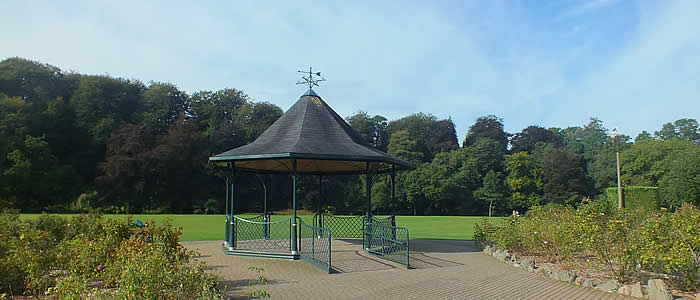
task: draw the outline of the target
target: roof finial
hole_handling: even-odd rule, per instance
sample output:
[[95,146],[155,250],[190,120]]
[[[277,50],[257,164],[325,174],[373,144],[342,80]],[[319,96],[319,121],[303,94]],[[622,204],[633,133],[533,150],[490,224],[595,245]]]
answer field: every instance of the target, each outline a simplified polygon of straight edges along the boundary
[[[298,82],[295,84],[301,84],[308,85],[310,90],[311,90],[313,86],[319,86],[318,83],[319,82],[325,81],[326,80],[322,77],[320,72],[316,72],[316,73],[312,72],[312,68],[310,67],[308,72],[304,71],[298,71],[299,73],[308,74],[308,77],[304,76],[302,76],[303,81]],[[314,79],[313,76],[317,76],[321,78],[319,79]]]

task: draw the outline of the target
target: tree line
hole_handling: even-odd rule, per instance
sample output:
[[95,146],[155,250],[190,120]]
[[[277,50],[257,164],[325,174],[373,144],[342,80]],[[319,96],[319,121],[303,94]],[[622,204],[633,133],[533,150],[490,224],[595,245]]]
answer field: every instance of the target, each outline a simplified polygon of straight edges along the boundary
[[[206,161],[210,156],[251,142],[282,114],[282,109],[268,102],[254,102],[241,90],[200,91],[189,95],[171,84],[65,72],[54,66],[20,58],[11,58],[0,62],[0,207],[17,208],[24,212],[53,211],[72,211],[97,208],[114,213],[222,213],[225,190],[223,176]],[[616,186],[615,151],[621,151],[622,185],[659,186],[664,206],[677,206],[683,202],[700,203],[700,133],[696,119],[681,119],[664,125],[653,134],[642,132],[634,140],[627,136],[611,137],[601,121],[593,118],[586,125],[563,128],[546,128],[534,125],[512,134],[504,131],[503,120],[495,116],[483,116],[471,125],[462,145],[458,144],[454,122],[424,113],[416,113],[394,121],[360,111],[345,119],[371,146],[417,164],[415,169],[397,175],[396,201],[391,201],[391,186],[388,176],[376,178],[372,188],[372,201],[375,212],[426,215],[485,215],[491,209],[496,215],[549,203],[576,205],[585,197],[598,198],[606,187]],[[323,177],[323,191],[319,190],[319,177],[302,176],[298,189],[300,206],[306,209],[324,209],[342,213],[361,213],[364,208],[364,177],[339,175]],[[236,211],[262,211],[262,181],[267,186],[269,210],[282,210],[292,206],[289,176],[245,176],[238,177]]]

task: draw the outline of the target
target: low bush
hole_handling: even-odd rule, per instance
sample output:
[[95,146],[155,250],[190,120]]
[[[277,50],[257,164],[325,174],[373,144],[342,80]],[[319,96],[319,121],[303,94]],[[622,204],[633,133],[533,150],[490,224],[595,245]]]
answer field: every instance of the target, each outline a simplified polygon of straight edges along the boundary
[[0,293],[23,294],[61,298],[120,298],[124,299],[141,298],[159,299],[164,298],[190,299],[201,298],[221,298],[220,292],[215,289],[216,277],[203,271],[206,265],[194,259],[196,253],[188,251],[178,242],[181,231],[167,222],[157,225],[151,221],[142,227],[136,227],[130,218],[106,220],[99,215],[91,214],[81,215],[68,219],[44,214],[34,221],[20,221],[17,213],[5,212],[0,215],[0,283]]
[[523,217],[512,217],[507,221],[498,225],[487,220],[475,225],[475,240],[481,245],[488,244],[507,249],[519,254],[541,256],[548,260],[561,263],[573,260],[576,255],[592,255],[617,281],[626,282],[632,279],[640,269],[656,272],[664,272],[682,278],[686,288],[691,289],[698,287],[697,277],[700,260],[700,210],[688,203],[672,214],[664,210],[660,212],[643,208],[619,210],[606,201],[596,201],[582,204],[576,209],[552,205],[532,209]]

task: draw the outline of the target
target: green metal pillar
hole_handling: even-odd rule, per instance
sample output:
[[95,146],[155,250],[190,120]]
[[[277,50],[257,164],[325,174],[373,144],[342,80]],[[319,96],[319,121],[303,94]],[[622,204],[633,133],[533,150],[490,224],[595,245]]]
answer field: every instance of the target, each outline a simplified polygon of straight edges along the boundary
[[365,220],[365,234],[363,234],[363,240],[364,248],[368,251],[369,247],[371,236],[369,235],[371,219],[371,178],[370,163],[366,161],[366,190],[367,206],[367,210]]
[[293,206],[293,211],[292,228],[291,239],[292,239],[291,243],[292,245],[291,254],[294,255],[298,254],[297,233],[297,217],[296,206],[297,208],[296,199],[296,176],[297,178],[296,170],[297,168],[296,159],[292,159],[292,184],[293,192],[292,190]]
[[395,212],[396,203],[395,196],[395,172],[392,166],[391,177],[392,195],[391,193],[392,201],[392,206],[394,209],[392,210],[392,214],[396,213]]
[[230,221],[229,208],[229,176],[226,176],[225,181],[226,188],[225,207],[225,244],[227,247],[230,245],[229,234],[230,230],[229,225]]
[[323,179],[323,175],[319,175],[319,196],[318,215],[318,219],[319,223],[317,224],[319,227],[323,227],[322,217],[323,211],[322,207],[324,202],[323,195],[323,185],[322,183]]
[[371,190],[372,180],[371,176],[370,163],[366,162],[367,173],[366,176],[366,188],[367,208],[367,219],[369,222],[370,218],[371,214]]
[[235,212],[234,208],[235,198],[235,190],[234,188],[235,184],[236,170],[235,165],[232,165],[231,168],[230,194],[230,212],[231,216],[230,221],[230,245],[234,250],[236,246],[235,221]]

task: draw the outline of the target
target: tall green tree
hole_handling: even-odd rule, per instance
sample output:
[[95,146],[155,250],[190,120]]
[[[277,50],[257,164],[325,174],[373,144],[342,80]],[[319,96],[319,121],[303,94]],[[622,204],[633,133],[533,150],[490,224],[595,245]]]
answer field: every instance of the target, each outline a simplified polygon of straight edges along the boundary
[[555,149],[547,154],[544,165],[544,172],[543,199],[546,203],[554,203],[568,205],[573,205],[580,201],[581,198],[587,194],[585,174],[580,159],[577,155],[561,149]]
[[511,147],[509,152],[514,153],[525,151],[531,153],[537,143],[542,142],[551,144],[555,147],[559,147],[563,145],[563,141],[561,136],[547,129],[535,125],[531,125],[524,129],[519,133],[513,135],[510,141]]
[[178,116],[183,114],[188,110],[189,98],[187,94],[177,89],[174,85],[167,83],[160,83],[152,82],[146,90],[144,91],[140,102],[142,106],[137,118],[140,123],[156,133],[162,133],[167,132],[168,128],[171,126]]
[[621,172],[622,184],[627,185],[657,186],[659,182],[671,169],[673,161],[677,158],[685,155],[697,147],[697,146],[690,142],[675,138],[667,141],[661,140],[644,140],[625,150],[620,154],[621,160]]
[[387,119],[381,115],[369,116],[366,112],[360,111],[345,119],[356,131],[357,131],[367,144],[381,151],[387,151],[389,141],[388,138],[387,125],[388,127]]
[[424,160],[424,153],[421,148],[421,145],[418,140],[414,137],[406,130],[402,130],[400,131],[394,132],[391,136],[388,148],[388,153],[402,159],[406,160],[410,162],[419,163]]
[[493,115],[489,115],[478,118],[472,126],[470,126],[463,144],[463,147],[467,147],[471,145],[480,138],[487,137],[497,141],[501,144],[504,151],[507,147],[509,134],[504,131],[503,120]]
[[477,200],[489,203],[488,216],[491,217],[494,206],[495,206],[497,211],[505,209],[506,201],[505,188],[503,185],[503,178],[501,177],[502,173],[497,173],[491,170],[483,177],[483,185],[479,189],[474,192],[474,196]]
[[660,139],[667,141],[676,138],[683,140],[689,141],[697,145],[700,145],[700,129],[697,120],[688,118],[680,119],[672,123],[665,123],[660,130],[655,132],[655,136]]
[[679,207],[684,203],[690,203],[700,207],[700,147],[683,149],[674,157],[669,170],[664,175],[659,182],[661,200],[664,207]]
[[527,152],[519,152],[512,154],[506,155],[504,163],[507,174],[505,180],[505,184],[508,189],[511,196],[508,202],[509,208],[525,212],[528,208],[542,203],[542,191],[543,185],[542,170],[534,166],[530,156]]

